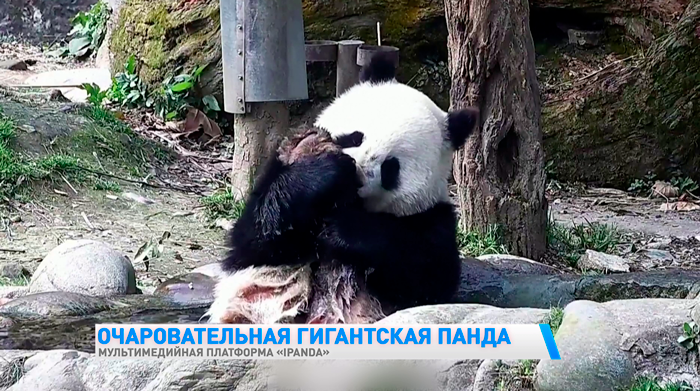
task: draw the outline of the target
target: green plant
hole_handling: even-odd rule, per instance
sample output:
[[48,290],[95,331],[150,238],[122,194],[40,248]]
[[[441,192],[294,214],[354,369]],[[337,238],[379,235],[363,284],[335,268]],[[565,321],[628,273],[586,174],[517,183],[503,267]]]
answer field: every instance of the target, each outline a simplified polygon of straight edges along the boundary
[[124,66],[124,71],[117,74],[113,79],[111,88],[107,92],[106,96],[110,101],[118,103],[123,106],[134,107],[145,104],[148,95],[146,86],[136,72],[137,65],[135,56],[131,55]]
[[[162,118],[170,120],[182,116],[187,108],[192,106],[197,107],[199,105],[195,97],[192,93],[206,65],[195,68],[191,73],[184,73],[174,76],[167,77],[155,91],[151,92],[146,102],[146,106],[153,109]],[[201,99],[207,111],[220,111],[218,104],[212,96],[208,96]]]
[[502,241],[502,237],[500,229],[495,226],[489,226],[485,232],[474,230],[466,231],[459,226],[457,227],[457,241],[461,252],[465,255],[476,257],[489,254],[508,254],[508,250]]
[[689,385],[685,383],[669,383],[662,386],[656,378],[648,376],[642,376],[635,379],[634,383],[630,389],[624,391],[693,391],[694,389]]
[[695,192],[699,187],[697,183],[692,179],[688,177],[675,177],[670,180],[671,184],[679,189],[679,193],[682,194],[686,192],[691,193]]
[[690,350],[697,347],[700,342],[700,326],[693,322],[687,322],[683,324],[683,334],[678,338],[678,342],[687,349]]
[[568,263],[572,266],[576,266],[582,254],[587,250],[592,250],[607,253],[614,252],[620,240],[620,235],[616,228],[612,225],[597,223],[575,224],[571,227],[567,227],[557,223],[550,217],[547,227],[547,242],[549,247],[553,250]]
[[14,278],[0,277],[0,286],[26,286],[28,285],[30,281],[28,277],[22,276],[21,276]]
[[103,102],[107,97],[109,90],[101,90],[99,86],[95,83],[89,84],[90,83],[85,83],[80,86],[87,92],[88,96],[88,102],[93,105],[98,106],[102,105]]
[[226,187],[226,188],[217,192],[212,195],[202,198],[201,202],[206,209],[208,218],[213,219],[220,218],[239,219],[245,205],[243,201],[236,200],[231,187]]
[[637,179],[632,183],[627,191],[637,195],[647,195],[650,193],[656,179],[656,175],[652,172],[648,172],[643,179]]
[[557,335],[556,334],[563,320],[564,312],[563,308],[559,307],[550,307],[550,312],[547,316],[546,321],[550,326],[553,335]]
[[96,52],[104,39],[110,14],[109,6],[102,0],[92,6],[88,12],[80,12],[70,20],[73,27],[68,36],[73,37],[68,43],[67,47],[62,47],[50,53],[61,57],[68,56],[76,58],[81,58],[89,54]]

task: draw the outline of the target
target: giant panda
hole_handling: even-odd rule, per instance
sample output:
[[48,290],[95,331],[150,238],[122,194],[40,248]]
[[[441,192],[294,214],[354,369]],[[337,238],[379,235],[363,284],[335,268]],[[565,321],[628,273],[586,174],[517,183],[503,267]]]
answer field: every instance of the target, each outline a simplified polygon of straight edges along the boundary
[[456,234],[457,216],[448,191],[448,181],[454,152],[463,145],[477,123],[478,111],[473,108],[445,112],[423,93],[396,80],[394,64],[381,54],[377,54],[361,72],[360,83],[346,91],[321,112],[312,126],[307,126],[282,145],[258,179],[230,235],[230,253],[221,265],[227,275],[217,284],[214,303],[206,314],[210,323],[268,323],[305,321],[311,323],[365,323],[379,320],[386,312],[411,307],[448,302],[458,288],[461,266]]

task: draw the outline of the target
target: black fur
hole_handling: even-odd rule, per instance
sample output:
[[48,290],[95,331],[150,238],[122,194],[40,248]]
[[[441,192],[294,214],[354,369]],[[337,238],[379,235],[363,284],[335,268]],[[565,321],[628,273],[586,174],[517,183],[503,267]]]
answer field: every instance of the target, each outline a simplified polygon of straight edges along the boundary
[[478,109],[470,107],[465,109],[449,112],[447,118],[447,135],[454,149],[459,149],[466,141],[466,140],[476,126],[478,119]]
[[266,167],[247,200],[244,210],[234,226],[229,238],[231,249],[228,256],[223,262],[223,269],[229,271],[238,270],[250,266],[291,264],[307,262],[316,252],[316,238],[322,227],[322,219],[334,208],[358,201],[357,193],[360,183],[357,177],[355,163],[348,155],[338,154],[310,160],[302,160],[286,166],[276,158]]
[[452,204],[440,203],[423,213],[402,217],[386,213],[373,213],[364,211],[362,207],[338,209],[326,219],[326,226],[320,237],[324,259],[335,259],[355,266],[359,271],[373,269],[367,280],[368,290],[384,303],[390,303],[401,308],[430,304],[447,303],[457,289],[460,277],[461,265],[456,239],[457,218]]
[[380,169],[381,171],[381,185],[385,190],[390,191],[397,189],[399,185],[400,163],[399,159],[395,157],[389,157],[383,161]]
[[334,142],[343,149],[357,147],[361,146],[361,145],[364,140],[364,133],[359,131],[355,131],[355,132],[348,134],[343,135],[337,138]]
[[366,286],[382,303],[397,308],[448,302],[458,286],[461,265],[456,240],[456,215],[451,204],[440,203],[423,213],[401,218],[392,214],[367,212],[357,196],[358,182],[354,162],[346,155],[327,155],[317,159],[301,161],[285,167],[277,158],[266,169],[248,200],[242,215],[235,225],[230,237],[232,250],[223,263],[224,270],[233,271],[250,266],[255,266],[305,263],[317,258],[322,262],[339,261],[353,266],[360,275],[372,268]]
[[396,75],[396,68],[388,53],[386,52],[377,52],[372,57],[369,64],[361,69],[360,82],[366,82],[375,83],[388,82],[394,80]]

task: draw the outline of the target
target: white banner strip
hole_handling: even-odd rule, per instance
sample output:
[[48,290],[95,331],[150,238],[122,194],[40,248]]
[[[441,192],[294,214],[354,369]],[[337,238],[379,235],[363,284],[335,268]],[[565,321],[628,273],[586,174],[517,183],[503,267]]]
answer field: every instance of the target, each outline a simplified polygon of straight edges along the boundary
[[172,358],[231,359],[332,359],[410,360],[463,359],[561,359],[549,325],[541,324],[494,325],[490,324],[472,325],[288,325],[250,325],[144,324],[96,324],[96,352],[98,357],[123,359],[129,358],[166,359]]

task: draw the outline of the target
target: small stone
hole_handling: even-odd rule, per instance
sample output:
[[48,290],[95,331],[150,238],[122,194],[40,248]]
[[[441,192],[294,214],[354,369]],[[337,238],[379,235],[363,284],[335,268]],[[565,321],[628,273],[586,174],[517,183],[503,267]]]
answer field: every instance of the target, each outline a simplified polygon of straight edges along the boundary
[[196,268],[189,273],[197,273],[201,274],[206,275],[212,278],[217,279],[221,278],[225,274],[219,262],[204,265]]
[[629,272],[630,269],[628,261],[621,257],[614,255],[599,252],[591,250],[586,250],[585,254],[580,259],[578,263],[579,268],[583,270],[590,270],[618,272]]
[[665,239],[658,239],[646,245],[647,249],[663,249],[667,247],[671,244],[672,240],[673,239],[667,238],[663,238]]
[[649,249],[645,249],[640,251],[640,253],[647,257],[657,261],[664,262],[672,262],[676,259],[670,252],[665,250]]
[[224,231],[228,231],[232,230],[234,226],[235,220],[233,220],[222,218],[220,218],[215,221],[215,226],[220,228],[224,230]]
[[3,61],[0,61],[0,69],[10,70],[17,71],[23,71],[28,70],[28,66],[26,62],[22,60],[7,60]]
[[588,31],[572,29],[569,29],[568,32],[569,43],[577,45],[586,47],[597,46],[599,43],[602,35],[602,31]]
[[70,102],[70,100],[64,96],[62,92],[57,89],[55,89],[50,92],[49,96],[49,100],[51,101],[60,102]]

